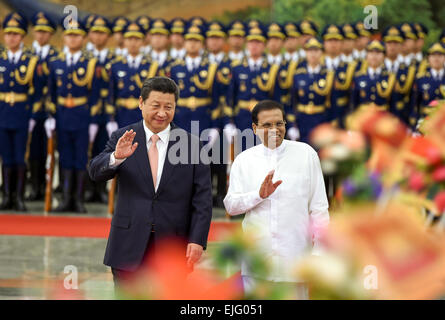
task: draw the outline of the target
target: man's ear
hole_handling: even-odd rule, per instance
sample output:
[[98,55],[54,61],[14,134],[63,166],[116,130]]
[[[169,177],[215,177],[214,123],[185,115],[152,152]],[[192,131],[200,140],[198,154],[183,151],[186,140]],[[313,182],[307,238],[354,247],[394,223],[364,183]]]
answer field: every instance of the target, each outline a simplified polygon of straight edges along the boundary
[[144,102],[143,98],[142,97],[141,95],[139,98],[139,108],[142,112],[142,106]]
[[256,133],[257,125],[254,123],[252,123],[252,128],[255,135]]

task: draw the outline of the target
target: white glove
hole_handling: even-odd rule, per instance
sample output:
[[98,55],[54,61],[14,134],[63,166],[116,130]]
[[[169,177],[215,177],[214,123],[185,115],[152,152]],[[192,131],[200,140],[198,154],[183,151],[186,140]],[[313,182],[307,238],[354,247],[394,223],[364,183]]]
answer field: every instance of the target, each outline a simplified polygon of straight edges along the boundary
[[94,142],[95,139],[99,128],[97,124],[92,123],[92,124],[89,125],[89,141],[90,143]]
[[109,137],[111,137],[111,134],[118,129],[118,125],[117,122],[113,121],[111,121],[106,124],[106,129],[108,133]]
[[296,127],[291,127],[287,132],[287,134],[290,140],[297,141],[300,137],[300,133],[298,128]]
[[235,137],[237,134],[237,129],[235,125],[231,123],[227,123],[229,124],[226,124],[223,130],[225,136],[228,141],[231,142],[233,137]]
[[219,132],[218,129],[214,128],[211,128],[208,135],[208,146],[211,147],[215,143],[219,136]]
[[33,119],[31,119],[29,120],[28,133],[31,133],[33,130],[36,124],[36,121]]
[[56,120],[54,118],[50,117],[45,121],[44,125],[47,137],[50,138],[52,137],[52,132],[55,130],[56,126]]

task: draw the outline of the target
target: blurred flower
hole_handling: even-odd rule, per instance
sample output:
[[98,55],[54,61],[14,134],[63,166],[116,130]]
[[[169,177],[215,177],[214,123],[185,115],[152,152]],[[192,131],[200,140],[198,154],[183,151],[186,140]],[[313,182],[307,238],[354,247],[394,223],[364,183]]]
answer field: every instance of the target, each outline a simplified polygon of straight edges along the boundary
[[324,173],[330,175],[328,174],[333,174],[336,172],[337,166],[336,162],[331,160],[322,160],[321,163],[321,168]]
[[364,137],[360,132],[352,131],[343,131],[339,133],[338,137],[338,141],[343,144],[353,152],[363,152],[366,146],[366,142]]
[[330,124],[326,123],[327,124],[322,124],[316,127],[311,133],[310,139],[313,144],[320,148],[324,147],[333,143],[337,140],[338,132],[338,130]]
[[414,172],[413,172],[409,178],[409,182],[408,183],[409,188],[417,192],[420,192],[425,186],[426,185],[425,176],[423,173],[416,171]]
[[337,143],[327,147],[328,151],[328,153],[333,160],[338,161],[342,161],[347,159],[350,155],[350,153],[348,149],[345,145],[338,143]]
[[432,174],[432,177],[434,181],[439,182],[445,181],[445,166],[443,165],[434,170]]
[[437,194],[436,195],[434,199],[436,205],[440,214],[442,214],[445,210],[445,191],[442,191]]
[[350,197],[354,195],[358,190],[358,189],[355,183],[350,179],[346,179],[343,183],[342,185],[343,187],[343,191],[344,195]]

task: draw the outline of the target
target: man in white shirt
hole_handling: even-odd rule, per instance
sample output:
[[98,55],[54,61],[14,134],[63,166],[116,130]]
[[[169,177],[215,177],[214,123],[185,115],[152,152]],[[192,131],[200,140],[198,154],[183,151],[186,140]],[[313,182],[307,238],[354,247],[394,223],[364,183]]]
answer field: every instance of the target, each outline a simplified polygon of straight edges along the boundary
[[252,241],[257,244],[260,252],[270,264],[270,272],[266,276],[251,268],[247,261],[243,262],[241,267],[244,289],[247,294],[253,292],[258,284],[265,281],[270,285],[291,285],[295,289],[293,298],[308,299],[307,287],[292,275],[292,271],[299,258],[308,252],[313,246],[318,247],[319,234],[309,230],[322,230],[329,222],[328,203],[320,163],[316,152],[308,144],[284,139],[286,133],[283,107],[275,101],[263,100],[256,105],[252,112],[253,130],[263,143],[243,152],[236,157],[232,165],[228,192],[224,200],[227,212],[231,215],[245,214],[242,226],[245,233],[253,237]]

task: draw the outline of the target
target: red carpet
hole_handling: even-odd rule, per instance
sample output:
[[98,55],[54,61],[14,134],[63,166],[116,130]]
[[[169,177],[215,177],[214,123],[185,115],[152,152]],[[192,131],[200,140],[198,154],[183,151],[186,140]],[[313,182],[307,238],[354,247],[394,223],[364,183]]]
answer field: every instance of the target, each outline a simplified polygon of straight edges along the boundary
[[[0,235],[44,236],[65,237],[107,238],[109,232],[111,219],[104,217],[99,218],[93,217],[79,217],[57,216],[42,216],[28,215],[6,214],[0,214]],[[209,235],[209,241],[218,241],[228,232],[235,230],[239,225],[239,223],[233,222],[216,221],[212,222]]]

